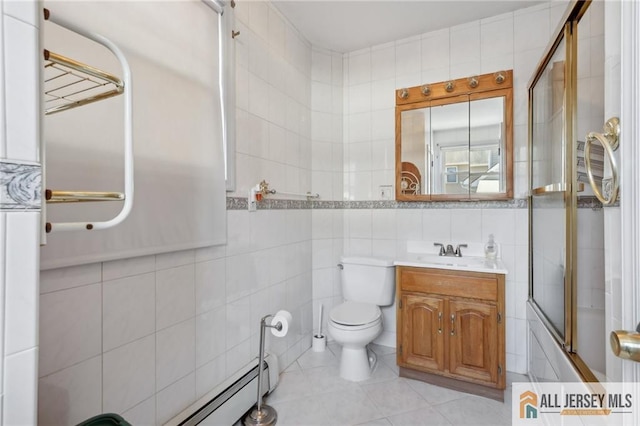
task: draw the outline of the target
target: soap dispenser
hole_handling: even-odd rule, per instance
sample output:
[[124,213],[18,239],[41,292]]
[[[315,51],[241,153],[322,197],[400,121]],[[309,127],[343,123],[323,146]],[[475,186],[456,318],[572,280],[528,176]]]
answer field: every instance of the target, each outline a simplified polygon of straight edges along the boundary
[[486,243],[484,248],[485,256],[488,259],[494,259],[496,258],[497,250],[496,244],[494,240],[494,235],[490,233],[489,238],[487,243]]

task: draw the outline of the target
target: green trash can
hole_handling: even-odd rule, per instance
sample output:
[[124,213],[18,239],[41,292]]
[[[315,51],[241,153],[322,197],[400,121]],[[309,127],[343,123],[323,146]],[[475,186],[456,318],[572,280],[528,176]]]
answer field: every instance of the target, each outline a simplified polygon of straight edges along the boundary
[[119,415],[114,413],[104,413],[106,414],[101,414],[88,419],[77,425],[78,426],[133,426],[129,423]]

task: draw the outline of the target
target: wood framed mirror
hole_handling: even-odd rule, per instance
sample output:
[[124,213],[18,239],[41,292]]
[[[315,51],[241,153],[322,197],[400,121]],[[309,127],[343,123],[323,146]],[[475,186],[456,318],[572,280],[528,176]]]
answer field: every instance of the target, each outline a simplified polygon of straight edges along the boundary
[[511,70],[396,90],[396,199],[400,201],[475,200],[504,200],[513,198],[513,76]]

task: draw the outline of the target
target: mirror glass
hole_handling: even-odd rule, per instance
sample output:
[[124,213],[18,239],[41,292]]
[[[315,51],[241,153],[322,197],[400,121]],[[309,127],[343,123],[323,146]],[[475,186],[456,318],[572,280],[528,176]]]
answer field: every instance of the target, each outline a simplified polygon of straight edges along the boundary
[[494,194],[505,192],[505,162],[503,154],[506,142],[504,137],[506,133],[505,112],[505,97],[500,97],[474,100],[469,103],[470,111],[470,137],[469,160],[470,174],[468,186],[470,193],[475,194],[481,193],[486,194]]
[[400,111],[400,190],[399,199],[432,199],[442,195],[444,199],[494,198],[506,198],[508,184],[506,152],[510,140],[507,136],[507,97],[503,96],[480,98],[464,95],[445,102],[441,100],[421,103],[419,108]]
[[431,107],[431,128],[427,130],[431,136],[431,144],[428,148],[431,154],[431,174],[433,178],[433,194],[469,194],[469,103],[467,98],[461,102]]
[[401,154],[402,161],[400,186],[402,194],[409,195],[430,194],[430,189],[429,174],[427,173],[430,160],[427,155],[430,144],[429,137],[430,120],[431,120],[430,107],[401,112],[401,124],[403,131],[402,137]]

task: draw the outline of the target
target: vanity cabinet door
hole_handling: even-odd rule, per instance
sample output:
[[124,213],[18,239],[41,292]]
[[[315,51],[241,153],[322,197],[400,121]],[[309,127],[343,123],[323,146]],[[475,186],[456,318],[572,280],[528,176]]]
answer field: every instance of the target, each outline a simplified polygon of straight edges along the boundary
[[401,344],[402,349],[398,357],[401,365],[433,370],[444,370],[444,304],[444,300],[440,298],[411,294],[403,294],[401,316],[402,329]]
[[449,303],[449,370],[451,374],[489,383],[498,383],[499,363],[498,356],[499,352],[498,343],[498,309],[494,304],[452,299]]

